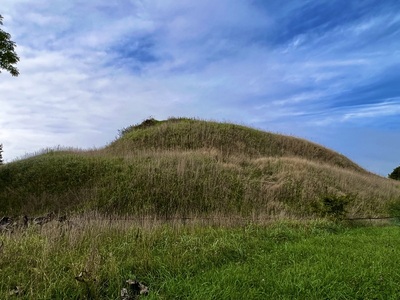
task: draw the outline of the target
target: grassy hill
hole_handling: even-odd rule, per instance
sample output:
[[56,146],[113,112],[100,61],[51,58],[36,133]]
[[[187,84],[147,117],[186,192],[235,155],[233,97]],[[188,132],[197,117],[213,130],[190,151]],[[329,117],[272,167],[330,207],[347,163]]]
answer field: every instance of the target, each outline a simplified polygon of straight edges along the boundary
[[31,215],[52,211],[63,213],[95,211],[102,213],[162,216],[219,216],[223,215],[253,217],[309,217],[322,215],[325,210],[323,198],[349,200],[347,216],[367,216],[386,215],[390,203],[400,199],[400,186],[398,182],[377,176],[366,171],[342,155],[302,139],[269,133],[238,125],[180,118],[165,121],[147,120],[140,124],[122,130],[119,138],[103,149],[87,151],[50,151],[0,166],[0,214]]

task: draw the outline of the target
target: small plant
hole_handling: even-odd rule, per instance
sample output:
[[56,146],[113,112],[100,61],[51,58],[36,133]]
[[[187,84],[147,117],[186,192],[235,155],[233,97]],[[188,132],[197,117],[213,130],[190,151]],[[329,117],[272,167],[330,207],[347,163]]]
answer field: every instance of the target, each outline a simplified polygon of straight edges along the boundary
[[134,130],[143,129],[154,126],[155,125],[161,122],[157,120],[152,117],[149,117],[149,118],[143,121],[142,123],[134,125],[129,126],[124,128],[120,130],[118,130],[119,134],[120,138],[121,137],[130,132]]
[[388,212],[391,217],[395,218],[395,222],[400,222],[400,198],[396,199],[395,199],[388,203]]
[[343,220],[346,215],[347,211],[347,205],[354,201],[356,197],[356,195],[350,194],[346,194],[344,195],[328,195],[323,197],[322,200],[322,210],[323,216],[328,217],[334,220]]

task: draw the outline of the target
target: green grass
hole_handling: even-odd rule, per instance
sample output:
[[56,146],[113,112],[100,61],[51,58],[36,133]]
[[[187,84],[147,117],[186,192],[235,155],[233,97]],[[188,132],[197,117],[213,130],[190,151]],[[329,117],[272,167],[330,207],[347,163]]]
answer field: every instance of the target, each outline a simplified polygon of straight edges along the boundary
[[[33,227],[0,236],[2,246],[0,250],[0,268],[2,276],[0,283],[0,299],[7,299],[14,286],[20,286],[26,293],[18,299],[117,299],[126,279],[138,279],[151,288],[147,299],[398,299],[400,295],[398,266],[400,262],[400,229],[396,226],[351,228],[325,221],[275,223],[267,226],[251,224],[231,227],[169,224],[158,225],[148,221],[140,226],[124,221],[73,219],[74,224],[68,228],[49,223],[41,229]],[[87,284],[78,281],[74,278],[83,270],[87,271]]]
[[169,216],[206,216],[210,214],[264,217],[320,217],[323,213],[322,202],[326,197],[352,199],[348,206],[346,217],[387,216],[390,207],[400,199],[400,182],[384,178],[368,173],[343,156],[307,141],[257,130],[237,125],[186,119],[173,119],[165,121],[149,121],[123,130],[119,139],[102,149],[85,151],[69,149],[47,150],[43,153],[2,165],[0,169],[0,215],[38,215],[53,211],[63,213],[78,213],[95,210],[105,213]]
[[171,118],[165,121],[158,121],[153,119],[147,120],[140,124],[129,127],[121,131],[121,136],[105,148],[104,151],[119,155],[129,153],[134,153],[139,150],[166,150],[181,151],[205,149],[215,149],[219,151],[222,157],[237,156],[243,156],[255,158],[264,157],[299,157],[361,172],[366,171],[344,156],[338,153],[303,139],[272,133],[234,124],[206,121],[184,118]]
[[[348,217],[399,215],[400,183],[367,172],[340,154],[304,140],[265,132],[237,125],[180,118],[163,121],[149,120],[122,130],[118,139],[102,149],[86,151],[60,148],[43,152],[0,166],[0,216],[7,215],[19,220],[24,213],[31,218],[50,211],[68,216],[69,221],[64,224],[53,221],[41,227],[31,226],[25,229],[14,226],[12,232],[0,226],[0,299],[117,299],[127,279],[138,279],[150,287],[149,299],[399,299],[400,228],[396,226],[376,227],[349,227],[317,218],[327,215],[336,220]],[[24,293],[18,296],[9,294],[17,285]],[[82,271],[85,275],[82,283],[75,279]],[[188,217],[182,224],[173,220]],[[317,219],[301,223],[302,219]],[[130,220],[120,220],[129,215]]]

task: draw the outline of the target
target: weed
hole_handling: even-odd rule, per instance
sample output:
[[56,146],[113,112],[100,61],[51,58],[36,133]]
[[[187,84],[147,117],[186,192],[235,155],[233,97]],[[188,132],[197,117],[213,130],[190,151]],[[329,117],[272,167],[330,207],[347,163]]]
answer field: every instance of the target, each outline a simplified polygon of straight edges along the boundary
[[348,212],[347,209],[348,205],[355,201],[357,195],[353,194],[348,194],[346,195],[336,195],[324,196],[321,201],[322,203],[322,207],[321,211],[322,215],[334,220],[338,221],[343,220]]

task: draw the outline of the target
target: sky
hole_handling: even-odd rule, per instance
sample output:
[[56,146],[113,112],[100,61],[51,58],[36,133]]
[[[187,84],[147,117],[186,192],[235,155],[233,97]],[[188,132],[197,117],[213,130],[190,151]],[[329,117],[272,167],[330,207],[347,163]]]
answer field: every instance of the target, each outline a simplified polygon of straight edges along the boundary
[[303,138],[339,152],[369,171],[386,177],[400,162],[400,2],[396,0],[322,0],[318,1],[244,0],[84,0],[0,0],[0,13],[3,17],[3,30],[10,33],[20,59],[17,66],[21,75],[15,78],[3,70],[0,76],[0,141],[3,145],[3,160],[10,162],[49,147],[99,148],[107,145],[116,138],[120,129],[139,123],[150,117],[161,120],[171,117],[186,117],[235,123],[267,131]]

